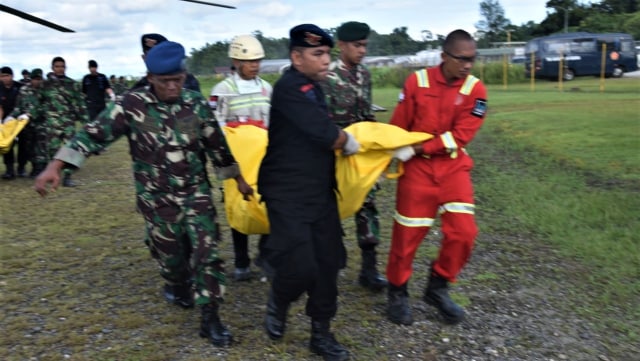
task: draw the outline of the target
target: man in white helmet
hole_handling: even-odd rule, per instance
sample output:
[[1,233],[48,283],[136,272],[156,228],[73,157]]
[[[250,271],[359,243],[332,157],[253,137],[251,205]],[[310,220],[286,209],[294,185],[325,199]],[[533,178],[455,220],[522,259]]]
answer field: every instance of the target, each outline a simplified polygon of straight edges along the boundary
[[[249,124],[267,128],[269,121],[270,102],[272,91],[272,87],[269,83],[258,76],[261,61],[265,55],[261,43],[253,35],[238,35],[230,42],[228,54],[232,61],[235,72],[231,75],[213,87],[209,102],[221,127]],[[249,280],[251,276],[248,236],[232,228],[232,235],[235,259],[235,268],[233,277],[237,281]],[[259,243],[259,250],[260,254],[256,259],[255,263],[266,271],[266,265],[262,256],[267,235],[261,235]]]

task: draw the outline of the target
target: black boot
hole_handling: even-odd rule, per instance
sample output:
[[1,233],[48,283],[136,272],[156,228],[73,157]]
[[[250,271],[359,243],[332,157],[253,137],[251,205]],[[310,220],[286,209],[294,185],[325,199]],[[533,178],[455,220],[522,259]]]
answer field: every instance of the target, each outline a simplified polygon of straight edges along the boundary
[[284,335],[286,328],[286,321],[289,305],[282,304],[282,302],[278,302],[274,294],[273,290],[270,290],[268,300],[265,321],[265,328],[269,337],[273,340],[281,339]]
[[163,288],[163,295],[167,301],[171,303],[179,306],[185,308],[194,308],[194,303],[193,296],[191,288],[191,284],[188,283],[184,284],[173,285],[165,284]]
[[36,163],[35,165],[34,163],[30,176],[32,178],[36,178],[41,172],[45,170],[46,166],[46,163]]
[[26,171],[24,166],[20,167],[20,165],[17,170],[17,176],[21,178],[25,178],[28,177],[28,173]]
[[447,323],[454,324],[461,322],[464,318],[464,310],[451,299],[448,293],[448,284],[447,280],[438,275],[435,271],[431,270],[429,282],[425,291],[423,299],[426,303],[436,307],[444,318]]
[[375,249],[367,250],[362,249],[362,267],[359,276],[359,284],[368,289],[375,291],[379,291],[387,287],[388,283],[385,277],[380,274],[379,273],[376,267],[376,253]]
[[349,352],[338,342],[330,331],[330,324],[329,320],[312,320],[311,338],[309,343],[309,347],[312,352],[323,357],[324,361],[343,361],[349,359]]
[[200,332],[199,335],[204,338],[207,337],[214,346],[222,347],[226,347],[231,345],[233,339],[231,334],[225,326],[221,322],[218,313],[218,306],[215,304],[202,305],[201,311],[202,315]]
[[16,178],[16,176],[12,165],[11,167],[7,167],[7,168],[6,172],[2,175],[2,179],[7,180],[12,180]]
[[76,184],[71,178],[70,174],[65,174],[63,180],[63,187],[75,187],[76,185]]
[[414,322],[412,316],[408,301],[407,282],[401,286],[396,286],[390,283],[388,287],[388,296],[387,315],[389,320],[395,324],[406,325],[410,325]]

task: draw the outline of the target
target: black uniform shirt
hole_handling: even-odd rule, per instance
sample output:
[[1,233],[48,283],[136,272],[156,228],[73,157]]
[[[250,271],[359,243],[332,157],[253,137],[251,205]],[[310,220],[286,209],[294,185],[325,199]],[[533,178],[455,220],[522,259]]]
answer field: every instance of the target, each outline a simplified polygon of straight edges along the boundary
[[82,91],[86,96],[86,100],[89,105],[101,108],[103,108],[106,106],[105,97],[105,93],[106,89],[111,88],[108,78],[102,73],[97,73],[96,75],[90,74],[84,75],[82,83]]
[[16,104],[17,97],[22,84],[18,82],[13,81],[9,88],[6,88],[4,84],[0,82],[0,107],[2,107],[5,117],[11,114]]
[[271,102],[268,146],[260,167],[258,182],[259,192],[268,203],[270,199],[276,200],[293,201],[309,205],[323,205],[333,197],[336,186],[335,171],[335,154],[332,147],[339,135],[339,129],[330,118],[322,89],[317,82],[313,81],[292,67],[276,83],[273,90]]

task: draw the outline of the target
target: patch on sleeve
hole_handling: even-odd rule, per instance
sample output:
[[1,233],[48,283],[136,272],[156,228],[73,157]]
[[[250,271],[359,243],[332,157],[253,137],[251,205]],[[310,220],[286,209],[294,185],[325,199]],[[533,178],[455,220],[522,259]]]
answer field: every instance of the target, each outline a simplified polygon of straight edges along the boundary
[[310,90],[314,88],[313,84],[306,84],[302,86],[301,85],[300,89],[303,93],[307,93]]
[[487,101],[484,99],[476,99],[475,102],[474,108],[472,109],[471,114],[477,117],[482,117],[486,114],[487,108]]
[[405,96],[403,92],[400,92],[398,98],[398,103],[400,103],[404,100]]

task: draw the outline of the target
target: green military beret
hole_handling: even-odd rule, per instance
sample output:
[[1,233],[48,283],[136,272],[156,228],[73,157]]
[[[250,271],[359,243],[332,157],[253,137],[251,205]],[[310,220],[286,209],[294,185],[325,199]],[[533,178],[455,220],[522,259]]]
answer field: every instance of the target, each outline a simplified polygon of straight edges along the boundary
[[43,76],[43,74],[42,69],[38,68],[34,68],[30,73],[30,77],[33,78],[38,78],[36,77],[42,78]]
[[336,32],[338,40],[345,41],[354,41],[363,40],[367,38],[370,31],[370,27],[365,23],[351,21],[342,24],[337,30]]

